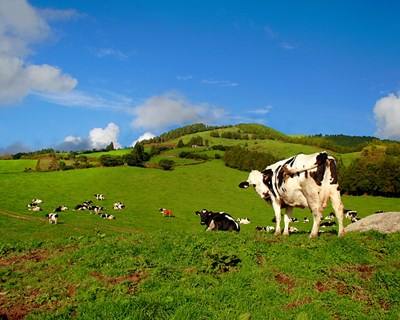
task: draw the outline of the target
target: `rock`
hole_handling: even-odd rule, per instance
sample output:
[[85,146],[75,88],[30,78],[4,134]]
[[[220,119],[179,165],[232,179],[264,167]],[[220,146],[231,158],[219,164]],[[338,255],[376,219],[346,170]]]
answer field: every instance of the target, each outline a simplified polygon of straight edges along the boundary
[[355,232],[353,231],[364,232],[374,230],[383,233],[389,233],[400,232],[400,212],[382,212],[384,213],[373,214],[362,219],[356,222],[349,225],[345,228],[345,232]]

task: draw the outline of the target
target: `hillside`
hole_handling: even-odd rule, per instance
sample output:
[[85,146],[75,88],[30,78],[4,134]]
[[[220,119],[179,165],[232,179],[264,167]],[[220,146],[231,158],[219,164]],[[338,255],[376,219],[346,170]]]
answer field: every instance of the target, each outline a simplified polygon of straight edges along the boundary
[[[399,235],[349,234],[343,239],[337,239],[335,228],[329,229],[313,242],[308,239],[311,222],[294,224],[301,231],[286,238],[255,232],[256,225],[271,225],[272,209],[252,190],[238,189],[238,183],[246,178],[247,173],[225,167],[221,160],[212,160],[193,166],[178,166],[172,171],[132,167],[98,168],[52,172],[14,173],[1,174],[1,187],[11,192],[0,192],[0,228],[8,231],[0,233],[0,314],[12,318],[28,315],[31,319],[72,318],[189,319],[264,319],[278,316],[284,318],[318,318],[347,317],[371,319],[390,319],[400,312],[400,278],[394,271],[399,262]],[[251,225],[242,225],[240,234],[204,232],[194,211],[203,208],[227,211],[235,217],[249,217]],[[62,203],[70,208],[100,192],[105,194],[105,201],[96,201],[116,216],[116,220],[106,220],[84,211],[67,211],[60,214],[59,225],[50,225],[43,216]],[[400,207],[400,198],[362,197],[343,196],[345,207],[357,210],[361,218],[378,210],[390,211]],[[27,210],[26,205],[34,196],[43,199],[43,212],[35,213]],[[162,206],[173,210],[176,218],[163,218],[158,210]],[[126,209],[117,213],[110,209],[114,201],[124,201]],[[311,218],[309,211],[296,209],[293,215],[301,220],[306,216]],[[210,303],[210,296],[218,299],[218,304]]]

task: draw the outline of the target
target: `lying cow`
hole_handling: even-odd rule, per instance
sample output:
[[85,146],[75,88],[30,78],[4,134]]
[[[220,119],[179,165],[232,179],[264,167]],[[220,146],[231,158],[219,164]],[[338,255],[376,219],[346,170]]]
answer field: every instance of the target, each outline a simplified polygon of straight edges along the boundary
[[275,227],[271,226],[256,226],[256,231],[260,231],[273,232],[275,231]]
[[104,213],[99,216],[104,219],[111,220],[115,219],[115,216],[114,216],[110,214]]
[[160,208],[159,210],[163,215],[165,217],[175,217],[172,210],[164,208]]
[[246,216],[245,218],[237,218],[236,221],[237,222],[240,224],[249,224],[251,223],[250,218],[249,220]]
[[201,211],[196,211],[195,214],[200,216],[200,224],[207,226],[206,231],[235,231],[240,232],[240,225],[236,222],[232,216],[225,212],[213,212],[206,209],[202,209]]
[[62,212],[68,210],[68,207],[67,207],[63,205],[61,206],[57,206],[59,207],[55,208],[54,212]]
[[47,218],[48,218],[49,225],[50,224],[57,224],[58,222],[58,214],[56,213],[50,213],[44,216]]
[[94,194],[94,195],[97,201],[98,200],[104,200],[105,198],[103,194]]
[[276,226],[275,235],[280,234],[281,209],[286,208],[284,219],[284,235],[289,235],[289,224],[292,213],[294,207],[306,208],[307,207],[311,210],[314,220],[310,237],[318,237],[319,227],[323,211],[330,198],[339,225],[338,236],[344,235],[343,220],[343,205],[341,200],[337,178],[336,163],[334,158],[330,156],[325,152],[308,155],[300,154],[290,158],[282,160],[267,167],[262,172],[255,170],[251,171],[246,181],[240,183],[238,187],[247,188],[250,186],[254,186],[257,193],[264,199],[271,202],[274,210],[276,221]]
[[121,210],[125,208],[125,205],[121,202],[117,202],[113,204],[113,209],[116,210]]

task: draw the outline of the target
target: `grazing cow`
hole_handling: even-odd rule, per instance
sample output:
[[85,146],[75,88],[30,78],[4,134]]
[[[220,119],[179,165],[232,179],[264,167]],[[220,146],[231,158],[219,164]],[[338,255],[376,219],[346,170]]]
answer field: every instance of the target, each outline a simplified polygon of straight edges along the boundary
[[48,218],[49,224],[57,224],[58,222],[58,214],[56,213],[50,213],[44,216],[47,218]]
[[160,208],[159,210],[163,215],[165,217],[175,217],[172,211],[172,210],[164,208]]
[[100,206],[92,206],[91,210],[96,214],[100,214],[101,212],[101,211],[105,210],[105,208]]
[[289,233],[297,233],[299,230],[295,227],[289,227]]
[[273,232],[275,231],[275,227],[271,226],[256,226],[256,231],[260,231]]
[[338,234],[340,236],[344,235],[343,220],[343,205],[341,200],[337,178],[336,163],[334,158],[324,152],[309,155],[299,154],[293,157],[280,161],[269,166],[261,172],[256,170],[251,171],[247,180],[239,184],[239,188],[247,188],[250,186],[254,186],[257,193],[264,199],[271,202],[274,210],[276,221],[276,226],[275,235],[280,234],[281,209],[286,208],[284,219],[285,224],[283,234],[288,236],[290,218],[294,207],[306,208],[307,207],[311,210],[314,220],[312,230],[310,234],[311,238],[318,236],[319,227],[323,211],[330,199],[337,218],[339,227]]
[[294,222],[295,223],[299,222],[299,220],[297,218],[293,217],[291,219],[290,217],[290,222]]
[[59,207],[55,208],[54,212],[62,212],[68,210],[68,207],[67,207],[63,205],[61,206],[57,206]]
[[125,208],[125,205],[121,202],[117,202],[113,204],[113,209],[116,210],[121,210]]
[[99,216],[104,219],[111,220],[115,219],[115,216],[114,216],[110,214],[104,213]]
[[40,206],[36,205],[31,207],[28,209],[28,210],[36,212],[42,211],[42,208]]
[[304,217],[303,221],[304,223],[308,223],[309,221],[308,217]]
[[196,211],[195,214],[200,216],[200,224],[207,226],[206,231],[235,231],[240,232],[240,225],[236,222],[232,216],[225,212],[213,212],[206,209],[202,209],[201,211]]
[[237,218],[236,221],[240,224],[249,224],[251,223],[250,218],[249,220],[246,216],[245,218]]
[[357,213],[358,215],[357,211],[353,210],[345,209],[344,212],[345,219],[346,218],[350,220],[351,220],[356,217],[357,217]]
[[329,220],[330,221],[334,220],[335,216],[334,212],[330,212],[330,214],[328,216],[324,217],[324,220]]
[[42,203],[43,201],[40,199],[34,198],[33,200],[32,198],[31,204],[34,205],[38,205]]
[[98,200],[104,200],[105,198],[103,194],[94,194],[94,195],[97,201]]
[[336,222],[334,221],[324,221],[322,222],[321,222],[320,226],[324,228],[326,227],[330,227],[336,225]]
[[354,223],[360,220],[360,218],[358,217],[352,217],[351,219],[351,223]]

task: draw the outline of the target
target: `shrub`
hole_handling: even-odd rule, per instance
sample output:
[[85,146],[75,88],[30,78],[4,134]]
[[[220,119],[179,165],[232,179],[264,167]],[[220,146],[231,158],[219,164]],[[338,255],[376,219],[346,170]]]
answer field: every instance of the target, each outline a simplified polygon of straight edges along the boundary
[[100,160],[101,165],[104,166],[108,167],[119,166],[124,165],[124,161],[122,157],[120,156],[102,155],[99,160]]
[[167,159],[161,159],[158,164],[159,164],[160,167],[164,170],[171,170],[173,167],[175,163],[173,160]]

